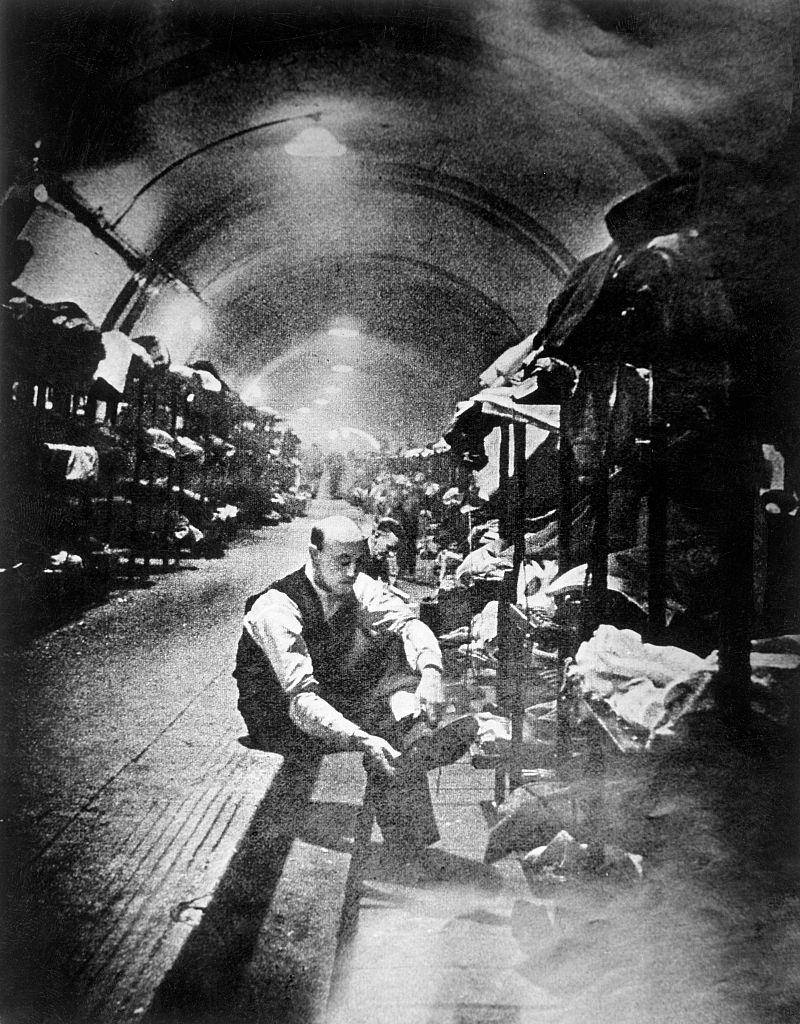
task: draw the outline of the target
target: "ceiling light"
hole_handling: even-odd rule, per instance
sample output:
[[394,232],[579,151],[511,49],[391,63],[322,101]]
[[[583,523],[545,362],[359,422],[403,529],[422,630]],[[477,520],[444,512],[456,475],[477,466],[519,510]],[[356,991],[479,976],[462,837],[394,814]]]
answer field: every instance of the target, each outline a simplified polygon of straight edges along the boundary
[[359,337],[360,333],[357,329],[344,327],[332,327],[327,332],[329,336],[334,337],[351,339]]
[[342,156],[346,151],[346,146],[339,142],[330,131],[320,126],[312,126],[303,130],[288,143],[284,147],[285,151],[292,156],[308,158],[325,158]]
[[314,398],[314,404],[321,407],[330,405],[329,399],[325,398]]
[[337,364],[332,367],[332,372],[343,374],[348,374],[354,372],[354,367],[350,365],[346,364]]

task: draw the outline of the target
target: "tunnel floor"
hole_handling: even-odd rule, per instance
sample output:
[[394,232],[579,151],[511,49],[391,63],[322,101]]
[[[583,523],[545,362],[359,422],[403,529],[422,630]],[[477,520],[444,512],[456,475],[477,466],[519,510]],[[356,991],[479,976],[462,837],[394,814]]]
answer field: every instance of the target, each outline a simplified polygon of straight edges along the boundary
[[[645,859],[640,882],[598,877],[530,886],[513,856],[492,865],[482,863],[489,828],[481,805],[492,798],[493,774],[463,762],[429,775],[442,838],[415,872],[395,872],[382,864],[378,831],[367,839],[357,877],[350,871],[360,781],[351,773],[288,776],[279,757],[247,748],[231,673],[244,599],[303,559],[310,518],[243,537],[221,561],[199,562],[158,578],[150,588],[122,590],[75,622],[3,655],[6,816],[4,846],[4,1021],[103,1024],[140,1020],[229,1024],[252,1021],[491,1022],[782,1022],[800,1018],[796,752],[766,742],[743,750],[712,730],[695,745],[661,760],[609,762],[605,788],[612,836]],[[306,788],[316,798],[317,819],[288,820],[285,798]],[[313,960],[324,953],[332,963],[322,992],[311,997]],[[289,973],[280,1002],[266,982],[279,971]],[[310,517],[346,510],[344,503],[316,502]],[[350,891],[346,930],[338,930],[343,888]],[[297,881],[288,898],[282,878],[292,868]]]

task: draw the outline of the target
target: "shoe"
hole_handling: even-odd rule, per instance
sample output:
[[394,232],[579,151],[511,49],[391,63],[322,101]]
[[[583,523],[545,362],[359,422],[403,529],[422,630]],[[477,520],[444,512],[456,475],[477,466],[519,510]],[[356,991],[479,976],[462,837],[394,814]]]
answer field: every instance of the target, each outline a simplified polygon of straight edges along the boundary
[[444,725],[419,737],[405,750],[395,765],[398,772],[414,770],[428,771],[454,763],[466,754],[478,733],[478,719],[472,715],[466,715],[455,719]]

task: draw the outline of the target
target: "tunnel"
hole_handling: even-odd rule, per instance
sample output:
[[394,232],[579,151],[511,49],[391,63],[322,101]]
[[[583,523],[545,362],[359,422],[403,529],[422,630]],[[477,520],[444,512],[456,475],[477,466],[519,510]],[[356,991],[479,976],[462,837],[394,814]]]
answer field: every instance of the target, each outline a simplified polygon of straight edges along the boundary
[[[708,443],[674,449],[692,516],[728,471],[702,528],[719,540],[718,564],[693,548],[690,571],[705,575],[696,605],[722,609],[705,632],[668,632],[675,594],[649,572],[661,626],[641,603],[614,620],[623,634],[689,648],[696,672],[751,673],[771,714],[763,671],[798,671],[797,406],[798,12],[788,0],[135,0],[7,0],[0,15],[3,59],[3,476],[0,595],[4,674],[4,1009],[10,1024],[112,1024],[140,1019],[157,1024],[593,1021],[786,1022],[798,1013],[794,790],[796,692],[773,734],[727,732],[704,761],[703,745],[647,759],[635,782],[612,759],[637,745],[581,704],[615,752],[601,771],[595,734],[573,803],[591,803],[587,836],[601,821],[644,851],[646,890],[574,889],[529,892],[530,864],[498,867],[483,847],[504,814],[492,757],[436,767],[433,802],[445,840],[422,889],[371,872],[377,833],[358,751],[299,765],[249,741],[231,678],[246,601],[308,557],[311,519],[343,515],[401,542],[389,583],[436,634],[469,646],[486,600],[506,601],[495,581],[441,597],[449,544],[463,558],[496,540],[516,547],[504,569],[518,574],[527,537],[539,538],[538,586],[559,557],[581,568],[581,651],[621,606],[610,582],[631,550],[668,551],[667,531],[651,527],[660,495],[614,484],[629,457],[644,465],[659,437],[631,428],[630,449],[580,446],[600,408],[588,403],[568,426],[565,391],[547,390],[553,365],[572,368],[573,408],[609,358],[591,354],[624,341],[659,303],[667,266],[685,290],[657,329],[677,331],[688,370],[658,423],[679,435],[713,419],[724,392],[724,426]],[[505,696],[475,698],[497,663],[476,659],[458,676],[445,650],[444,675],[458,713],[522,715],[518,664],[508,655]],[[579,647],[532,609],[519,640],[552,690],[557,679],[535,636],[561,663],[557,704]],[[640,416],[656,345],[618,357],[603,406]],[[420,506],[374,502],[369,458],[405,490],[431,481],[443,533],[418,528]],[[163,376],[97,389],[97,364],[113,343]],[[681,269],[700,228],[723,240],[713,271]],[[115,469],[125,487],[104,476],[103,453],[127,431],[138,439]],[[507,795],[543,779],[554,807],[564,796],[550,777],[514,765]],[[66,333],[95,363],[70,392]],[[589,837],[583,854],[612,873],[623,863]],[[727,725],[751,698],[731,688],[719,700]],[[579,465],[567,491],[563,437],[570,436]],[[244,448],[256,461],[228,491]],[[67,576],[82,560],[87,572],[76,597]],[[19,371],[41,336],[36,374]],[[748,644],[769,635],[771,642],[748,663]],[[501,609],[492,628],[517,636]]]

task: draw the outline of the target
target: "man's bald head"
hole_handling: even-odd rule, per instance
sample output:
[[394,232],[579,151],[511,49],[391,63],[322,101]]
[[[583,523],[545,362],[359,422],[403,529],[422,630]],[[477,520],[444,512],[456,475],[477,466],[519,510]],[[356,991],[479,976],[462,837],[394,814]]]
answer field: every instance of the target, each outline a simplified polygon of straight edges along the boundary
[[311,530],[311,544],[320,551],[329,543],[349,544],[365,542],[365,536],[356,522],[348,517],[340,515],[327,517],[318,522]]
[[353,587],[365,549],[366,538],[356,523],[350,518],[343,516],[331,516],[319,522],[312,530],[309,550],[315,582],[319,588],[339,597],[343,597],[352,592]]

